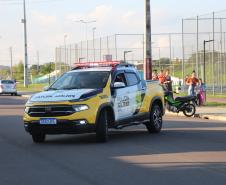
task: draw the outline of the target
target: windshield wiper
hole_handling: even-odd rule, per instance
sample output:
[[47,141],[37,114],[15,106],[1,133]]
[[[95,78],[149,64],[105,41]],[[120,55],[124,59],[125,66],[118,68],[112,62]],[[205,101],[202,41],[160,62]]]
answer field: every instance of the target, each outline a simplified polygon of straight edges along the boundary
[[62,90],[74,90],[79,88],[62,88]]
[[54,88],[49,88],[48,91],[51,90],[58,90],[60,89]]

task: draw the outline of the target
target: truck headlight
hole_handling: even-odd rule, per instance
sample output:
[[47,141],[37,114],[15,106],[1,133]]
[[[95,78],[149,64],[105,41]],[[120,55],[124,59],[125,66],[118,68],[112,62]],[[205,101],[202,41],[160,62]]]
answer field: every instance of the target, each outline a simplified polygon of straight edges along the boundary
[[79,112],[84,111],[89,109],[88,105],[73,105],[73,109],[77,112]]
[[30,107],[25,107],[25,111],[24,109],[25,113],[29,113]]

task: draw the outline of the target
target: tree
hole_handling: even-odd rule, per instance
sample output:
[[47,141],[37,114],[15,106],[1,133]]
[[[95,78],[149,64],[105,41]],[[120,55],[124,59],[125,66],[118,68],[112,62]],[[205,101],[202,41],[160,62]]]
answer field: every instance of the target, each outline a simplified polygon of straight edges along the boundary
[[17,65],[13,66],[13,78],[15,78],[17,80],[23,80],[24,74],[24,65],[22,61],[20,61]]
[[55,69],[55,63],[51,62],[49,63],[47,63],[40,66],[40,72],[43,76],[44,75],[48,74],[54,71]]
[[8,69],[0,69],[0,79],[7,79],[10,75],[10,70]]

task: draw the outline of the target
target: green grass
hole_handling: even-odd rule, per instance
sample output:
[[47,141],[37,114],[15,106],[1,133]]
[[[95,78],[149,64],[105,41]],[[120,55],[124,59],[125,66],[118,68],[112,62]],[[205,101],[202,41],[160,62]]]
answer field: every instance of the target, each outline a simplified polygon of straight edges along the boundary
[[[216,94],[213,96],[212,93],[208,93],[207,96],[207,98],[226,98],[226,95]],[[187,95],[186,91],[185,93],[182,92],[179,94],[175,96],[187,96]]]
[[207,102],[205,106],[213,107],[217,107],[222,106],[220,107],[225,106],[226,106],[226,103],[212,102]]
[[208,97],[211,98],[225,98],[226,100],[226,95],[224,94],[225,95],[217,94],[213,96],[213,95],[209,93],[208,95],[207,93],[207,99]]
[[22,85],[24,84],[17,84],[17,90],[19,91],[26,92],[24,91],[29,92],[38,92],[43,91],[43,88],[49,85],[47,84],[32,84],[28,85],[28,87],[27,88]]

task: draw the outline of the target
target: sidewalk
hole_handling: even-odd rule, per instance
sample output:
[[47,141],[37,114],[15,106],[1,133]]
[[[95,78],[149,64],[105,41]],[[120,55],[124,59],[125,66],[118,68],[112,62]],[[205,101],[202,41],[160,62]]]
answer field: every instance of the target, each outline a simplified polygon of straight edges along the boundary
[[[196,113],[195,117],[203,119],[215,120],[222,121],[226,121],[226,107],[217,107],[219,106],[213,107],[208,107],[202,106],[204,107],[196,107],[197,110]],[[180,113],[179,114],[166,111],[166,115],[175,116],[183,116],[185,117],[183,113],[182,112]]]
[[29,98],[34,94],[39,92],[18,92],[18,95],[23,97],[25,98]]

